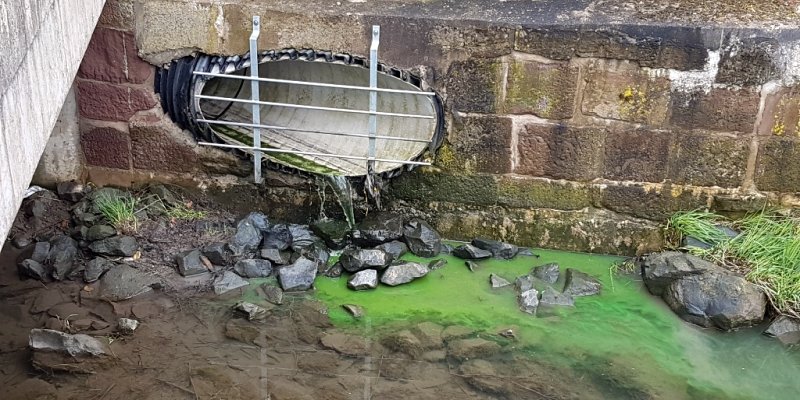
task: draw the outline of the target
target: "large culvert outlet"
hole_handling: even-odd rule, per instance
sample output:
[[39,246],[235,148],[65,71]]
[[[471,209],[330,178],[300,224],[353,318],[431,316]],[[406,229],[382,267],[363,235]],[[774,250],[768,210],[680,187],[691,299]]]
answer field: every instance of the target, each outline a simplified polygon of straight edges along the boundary
[[[368,156],[368,127],[369,91],[311,85],[270,82],[259,82],[260,98],[262,102],[294,104],[301,107],[261,105],[261,124],[286,129],[261,129],[262,147],[302,152],[340,155],[346,157],[266,153],[267,162],[306,172],[350,176],[367,175],[367,162],[360,159]],[[160,95],[164,109],[179,126],[191,131],[197,139],[218,143],[252,146],[252,104],[196,97],[220,97],[247,100],[251,98],[250,80],[199,75],[195,72],[225,73],[229,75],[250,76],[250,56],[223,57],[200,55],[174,61],[168,68],[160,69],[157,75],[156,89]],[[378,92],[377,110],[387,115],[377,115],[376,159],[410,161],[419,160],[428,151],[432,154],[441,143],[443,126],[441,101],[438,96],[414,94],[429,91],[419,77],[402,70],[379,65],[378,88],[407,91],[404,93]],[[369,68],[365,59],[344,54],[289,49],[259,53],[259,77],[282,80],[365,87],[369,86]],[[374,173],[391,176],[411,166],[396,162],[379,161],[374,164]],[[355,112],[332,111],[325,108],[349,109]],[[209,121],[231,121],[227,124],[205,123]],[[407,115],[423,116],[428,118],[411,117]]]

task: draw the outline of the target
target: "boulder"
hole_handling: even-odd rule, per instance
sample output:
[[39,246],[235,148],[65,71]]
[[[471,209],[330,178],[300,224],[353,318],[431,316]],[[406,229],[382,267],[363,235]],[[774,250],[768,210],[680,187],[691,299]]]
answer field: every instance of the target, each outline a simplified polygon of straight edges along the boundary
[[292,253],[289,251],[281,250],[270,248],[262,248],[260,252],[260,256],[264,259],[269,261],[275,265],[286,265],[291,263],[291,257]]
[[345,221],[337,220],[320,220],[315,222],[311,225],[311,229],[317,236],[321,238],[330,249],[339,250],[344,248],[348,243],[347,234],[350,230],[349,224]]
[[56,280],[64,280],[72,270],[74,266],[75,260],[78,254],[78,249],[77,242],[69,236],[63,235],[56,235],[50,242],[50,248],[46,262],[51,267],[52,273],[52,277]]
[[488,239],[476,238],[471,241],[471,244],[476,247],[483,250],[490,251],[495,258],[511,259],[516,256],[520,249],[515,245],[503,242]]
[[100,295],[110,301],[119,301],[128,299],[148,292],[152,290],[152,286],[158,282],[156,278],[132,267],[125,264],[120,264],[111,269],[103,275],[100,281]]
[[378,284],[378,274],[376,270],[372,269],[365,269],[353,274],[347,282],[347,286],[351,289],[356,290],[360,290],[375,289]]
[[429,271],[427,267],[421,264],[413,262],[400,261],[391,265],[386,269],[381,277],[381,282],[387,285],[392,286],[408,283],[418,278],[425,276]]
[[535,314],[537,309],[539,305],[538,295],[538,291],[535,289],[529,289],[522,292],[518,295],[518,301],[520,309],[525,312],[531,314]]
[[304,258],[300,258],[291,265],[279,269],[278,275],[280,284],[284,291],[302,291],[310,289],[314,282],[317,272],[317,263],[311,260]]
[[25,277],[35,279],[44,282],[50,281],[51,272],[50,268],[32,259],[26,259],[18,264],[18,272],[21,277]]
[[312,245],[301,248],[300,247],[294,255],[296,258],[303,257],[319,263],[317,264],[323,265],[327,265],[328,261],[330,257],[330,253],[323,243],[319,242],[314,242]]
[[570,294],[564,293],[560,293],[551,287],[547,287],[542,293],[539,302],[539,307],[574,307],[574,298]]
[[283,291],[281,288],[269,283],[265,283],[260,287],[264,293],[266,300],[271,303],[277,305],[283,305]]
[[391,256],[393,260],[397,260],[408,251],[408,246],[404,243],[400,241],[393,241],[376,246],[375,249],[382,250]]
[[796,344],[800,343],[800,319],[793,318],[788,316],[783,315],[774,319],[769,326],[764,332],[766,335],[775,337],[785,344]]
[[262,240],[262,235],[261,231],[252,220],[248,218],[244,218],[238,222],[235,234],[228,243],[228,247],[232,252],[235,257],[244,256],[255,253]]
[[84,238],[88,241],[95,241],[104,239],[113,236],[117,233],[115,228],[109,225],[103,224],[98,224],[90,227],[86,232]]
[[479,338],[475,338],[473,339],[461,339],[452,341],[448,343],[448,354],[452,357],[459,360],[465,360],[496,355],[502,349],[497,343]]
[[221,242],[215,242],[207,245],[203,247],[201,251],[203,256],[204,256],[214,265],[223,266],[228,265],[230,258],[229,252],[225,243]]
[[264,232],[269,230],[270,226],[267,216],[260,212],[251,212],[242,219],[249,221],[254,227],[260,231]]
[[388,242],[401,239],[403,235],[404,222],[402,217],[396,214],[390,213],[381,212],[371,214],[360,223],[352,233],[353,242],[357,245],[363,247],[373,247]]
[[313,246],[318,243],[322,245],[322,240],[313,233],[307,225],[290,224],[288,228],[291,234],[292,241],[291,242],[291,247],[293,251],[298,252],[309,247]]
[[567,268],[564,289],[561,291],[574,297],[600,294],[602,285],[597,279],[589,275],[571,268]]
[[441,239],[438,233],[425,222],[419,219],[415,219],[408,222],[404,227],[403,234],[403,238],[409,249],[415,255],[428,258],[437,256],[441,251]]
[[201,259],[202,254],[199,250],[195,249],[180,253],[174,257],[177,264],[179,273],[183,276],[189,276],[204,273],[208,271]]
[[707,272],[701,275],[689,275],[673,282],[667,287],[662,296],[671,309],[682,318],[688,321],[704,327],[716,327],[723,330],[729,330],[758,324],[763,320],[768,299],[760,288],[740,277],[717,272]]
[[234,267],[235,272],[242,277],[247,278],[263,278],[271,275],[273,269],[270,261],[258,259],[245,259],[237,262]]
[[480,249],[470,244],[465,244],[454,248],[451,254],[459,258],[467,260],[478,259],[483,259],[487,258],[492,257],[492,253],[486,250]]
[[432,271],[439,269],[447,265],[447,260],[443,259],[433,259],[428,265],[429,270]]
[[392,257],[384,251],[379,249],[368,249],[348,248],[343,251],[339,259],[343,269],[349,272],[357,272],[366,269],[385,269],[392,261]]
[[235,273],[231,271],[226,271],[221,275],[216,277],[213,283],[213,287],[214,291],[217,295],[221,295],[230,291],[249,285],[249,282],[241,277]]
[[33,364],[36,368],[47,371],[63,371],[81,373],[93,373],[104,360],[105,362],[111,353],[107,345],[101,341],[85,334],[77,334],[73,335],[50,329],[32,329],[29,338],[29,346],[33,352]]
[[559,264],[553,263],[546,264],[534,267],[531,271],[531,275],[549,284],[554,284],[558,280],[560,273],[560,269]]
[[292,240],[292,233],[287,225],[279,224],[275,224],[270,229],[263,233],[263,240],[261,246],[262,249],[269,249],[286,250],[291,246]]
[[263,320],[267,318],[267,310],[264,308],[259,306],[252,303],[242,301],[235,304],[233,310],[242,314],[250,321],[258,321]]
[[720,271],[720,268],[713,264],[698,257],[685,253],[672,251],[668,251],[649,255],[641,259],[638,263],[642,270],[642,274],[645,285],[650,293],[657,296],[662,295],[665,289],[673,282],[688,276],[699,275],[711,271]]
[[106,272],[113,268],[116,264],[111,261],[101,257],[97,257],[88,262],[84,271],[84,281],[87,283],[91,283],[99,280],[102,275]]
[[493,273],[489,275],[489,280],[492,288],[500,288],[512,285],[509,281]]
[[94,242],[89,245],[89,249],[95,253],[101,255],[119,257],[130,257],[135,254],[139,247],[136,239],[130,236],[115,236]]

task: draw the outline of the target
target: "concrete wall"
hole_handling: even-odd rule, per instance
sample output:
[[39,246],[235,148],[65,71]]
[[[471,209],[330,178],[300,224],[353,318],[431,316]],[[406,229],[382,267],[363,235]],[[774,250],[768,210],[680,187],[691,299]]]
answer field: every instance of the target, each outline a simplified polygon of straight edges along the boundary
[[4,1],[0,3],[0,67],[0,183],[0,239],[4,240],[20,204],[24,191],[28,186],[60,112],[95,24],[105,0],[31,0],[27,1]]
[[[797,205],[800,182],[800,34],[794,9],[764,15],[710,14],[705,9],[683,10],[687,15],[651,15],[632,7],[585,9],[582,2],[544,1],[507,1],[377,2],[362,3],[311,1],[219,3],[210,1],[112,0],[107,8],[117,10],[95,33],[93,44],[123,43],[116,52],[89,51],[78,84],[79,107],[83,117],[82,146],[90,172],[95,178],[136,179],[215,172],[207,168],[223,151],[203,153],[161,116],[145,73],[153,71],[141,59],[157,65],[196,51],[217,54],[245,54],[251,14],[262,15],[261,48],[305,47],[366,55],[371,24],[382,25],[381,57],[386,63],[417,72],[446,99],[448,136],[432,168],[420,168],[391,182],[391,208],[428,218],[449,238],[491,235],[524,244],[575,250],[632,254],[655,248],[662,242],[660,224],[673,211],[707,207],[731,213],[759,209],[766,204]],[[113,68],[115,58],[120,65],[135,65],[141,76],[137,82]],[[687,24],[696,15],[707,16]]]

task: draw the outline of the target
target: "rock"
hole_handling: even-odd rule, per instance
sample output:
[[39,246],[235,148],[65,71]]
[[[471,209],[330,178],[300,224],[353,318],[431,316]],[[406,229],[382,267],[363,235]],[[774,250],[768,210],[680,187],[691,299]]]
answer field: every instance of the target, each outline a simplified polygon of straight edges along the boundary
[[346,311],[352,316],[357,319],[359,319],[365,315],[364,310],[361,306],[353,304],[344,304],[343,303],[342,308]]
[[441,349],[444,345],[444,341],[442,336],[443,328],[442,326],[432,322],[422,322],[412,327],[411,331],[419,340],[424,349]]
[[314,242],[313,244],[305,247],[299,248],[294,255],[298,258],[300,257],[304,257],[313,261],[316,261],[319,265],[323,266],[327,265],[328,261],[330,257],[330,253],[328,249],[320,242]]
[[386,269],[381,277],[381,282],[387,285],[392,286],[408,283],[418,278],[425,276],[429,271],[427,267],[418,263],[412,262],[400,261],[391,265]]
[[64,280],[72,270],[74,266],[75,259],[78,254],[77,242],[69,236],[63,235],[58,235],[50,240],[50,250],[47,257],[46,263],[52,267],[52,277],[56,280]]
[[376,270],[372,269],[365,269],[367,270],[362,270],[352,275],[348,280],[347,284],[348,288],[355,290],[362,290],[375,289],[378,284],[378,274]]
[[258,259],[248,259],[244,260],[241,260],[236,263],[234,267],[235,272],[242,277],[247,278],[262,278],[270,276],[273,270],[270,261]]
[[539,258],[540,256],[534,253],[532,249],[528,248],[520,248],[517,254],[518,255],[524,256],[528,256],[532,257]]
[[116,235],[116,229],[109,225],[102,224],[98,224],[88,228],[84,237],[88,241],[95,241],[100,240]]
[[480,249],[470,244],[465,244],[460,246],[459,246],[452,251],[452,255],[465,260],[482,259],[492,257],[492,252]]
[[553,263],[546,264],[534,267],[531,271],[531,275],[549,284],[554,284],[558,280],[560,273],[560,269],[559,264]]
[[373,247],[388,242],[401,239],[403,235],[403,218],[397,214],[380,212],[382,213],[378,213],[370,214],[366,219],[362,221],[352,233],[353,242],[357,245],[363,247]]
[[261,249],[260,254],[261,258],[269,261],[273,264],[278,265],[286,265],[291,263],[291,255],[292,253],[288,251],[284,251],[276,249],[267,248],[265,249]]
[[390,333],[381,339],[381,344],[392,351],[406,354],[414,358],[418,358],[423,352],[422,344],[418,338],[408,330],[403,330]]
[[729,330],[758,324],[763,320],[767,303],[766,296],[760,288],[740,277],[716,272],[706,272],[705,274],[687,276],[675,281],[667,287],[662,296],[665,301],[675,313],[687,321],[706,327],[713,326],[723,330]]
[[287,225],[279,224],[275,224],[267,231],[263,235],[262,249],[269,249],[286,250],[291,246],[292,240],[292,234]]
[[88,262],[84,271],[84,281],[87,283],[91,283],[99,280],[102,275],[107,271],[113,268],[116,265],[111,261],[101,257],[97,257]]
[[454,249],[455,248],[451,245],[446,243],[442,243],[441,249],[441,253],[444,254],[451,254]]
[[33,352],[33,365],[38,369],[49,371],[64,371],[76,373],[91,373],[108,358],[110,351],[105,343],[85,334],[77,334],[73,335],[50,329],[32,329],[29,338],[29,346]]
[[414,219],[405,224],[403,232],[403,238],[409,249],[415,255],[428,258],[437,256],[441,250],[441,239],[438,233],[425,222],[418,219]]
[[687,236],[682,239],[681,246],[683,248],[689,249],[693,248],[706,250],[710,249],[714,246],[695,238],[690,236]]
[[35,279],[44,282],[50,281],[51,271],[49,268],[42,264],[32,259],[27,259],[18,264],[18,272],[21,277],[25,277]]
[[764,334],[778,338],[783,344],[795,344],[800,343],[800,320],[783,315],[773,320],[764,332]]
[[721,269],[713,264],[698,257],[685,253],[670,251],[647,255],[639,263],[642,270],[642,274],[644,282],[648,290],[651,294],[659,296],[663,294],[664,290],[673,282],[688,276],[703,274],[710,271],[718,271]]
[[323,273],[324,276],[331,278],[337,278],[341,276],[343,272],[343,269],[341,263],[337,261],[336,263],[329,267],[327,267]]
[[39,263],[44,263],[47,261],[50,251],[51,246],[49,242],[43,241],[41,242],[37,242],[34,246],[33,252],[31,254],[30,259],[31,259]]
[[267,310],[264,308],[259,306],[252,303],[242,301],[235,304],[233,309],[245,315],[249,321],[254,321],[265,320],[267,316]]
[[231,339],[246,343],[252,344],[264,347],[266,346],[266,339],[263,333],[263,324],[258,324],[239,318],[230,318],[225,326],[225,336]]
[[369,349],[366,340],[362,337],[354,335],[350,335],[336,332],[337,333],[327,333],[320,338],[320,342],[323,347],[337,352],[346,356],[355,357],[368,355]]
[[567,268],[566,272],[565,285],[562,291],[564,293],[575,297],[582,296],[588,296],[598,294],[601,292],[602,284],[595,278],[589,275],[571,268]]
[[397,260],[408,251],[408,246],[404,243],[400,241],[393,241],[376,246],[375,249],[383,250],[385,252],[390,255],[392,260]]
[[476,247],[483,250],[490,251],[492,255],[497,258],[510,259],[516,256],[520,249],[515,245],[503,242],[488,239],[476,238],[471,241],[471,244]]
[[77,202],[81,200],[84,196],[84,191],[85,187],[82,183],[74,181],[70,181],[66,182],[61,182],[56,185],[56,193],[60,199],[72,202]]
[[321,238],[328,247],[335,250],[343,249],[348,243],[347,234],[351,229],[346,221],[336,220],[320,220],[315,222],[311,225],[311,229],[317,236]]
[[11,236],[12,245],[18,249],[23,249],[27,247],[31,244],[33,240],[29,232],[21,232]]
[[310,289],[314,282],[317,272],[317,263],[305,258],[300,258],[291,265],[279,269],[278,275],[280,284],[284,291],[302,291]]
[[224,266],[228,265],[230,258],[229,252],[225,243],[221,242],[215,242],[207,245],[203,247],[201,251],[203,256],[205,256],[212,264],[220,266]]
[[473,329],[465,326],[457,325],[452,325],[445,328],[442,333],[442,336],[445,341],[448,341],[452,339],[459,339],[464,338],[470,336],[476,332]]
[[244,218],[237,223],[237,228],[235,233],[228,243],[228,247],[236,257],[249,255],[255,252],[262,240],[262,234],[260,229],[248,218]]
[[177,264],[179,273],[184,277],[208,272],[208,270],[201,259],[201,252],[196,249],[180,253],[174,257]]
[[231,271],[226,271],[221,275],[214,279],[213,286],[214,291],[217,295],[221,295],[230,291],[249,285],[249,282],[244,279],[235,273]]
[[135,238],[128,236],[115,236],[94,242],[89,245],[89,249],[95,253],[100,255],[130,257],[134,255],[138,249],[138,244]]
[[443,259],[436,259],[431,261],[428,265],[429,270],[432,271],[439,269],[447,265],[447,260]]
[[461,339],[452,341],[448,343],[448,354],[452,357],[459,360],[465,360],[495,355],[502,349],[497,343],[479,338],[475,338],[473,339]]
[[260,231],[264,232],[269,230],[270,226],[267,216],[260,212],[251,212],[246,216],[242,219],[249,221],[254,227]]
[[476,262],[471,261],[467,260],[469,261],[465,261],[465,264],[470,271],[472,272],[476,272],[480,267]]
[[156,278],[143,272],[124,264],[120,264],[109,270],[100,280],[100,290],[101,296],[111,301],[119,301],[128,299],[152,290],[151,285],[158,283]]
[[518,295],[518,301],[520,309],[525,312],[529,314],[535,314],[537,309],[539,305],[538,295],[538,291],[535,289],[529,289],[522,292]]
[[349,272],[357,272],[366,269],[385,269],[392,261],[392,257],[384,251],[379,249],[368,249],[348,248],[343,251],[339,259],[343,269]]
[[291,247],[293,251],[298,252],[323,241],[313,233],[307,225],[290,224],[288,228],[291,234],[292,241],[291,242]]
[[534,283],[535,278],[530,275],[523,275],[516,278],[514,283],[516,290],[520,293],[534,288]]
[[132,335],[139,325],[139,321],[134,319],[124,318],[119,318],[118,323],[118,328],[121,333],[127,335]]
[[283,305],[283,290],[278,287],[272,284],[266,283],[261,286],[261,288],[265,295],[265,299],[269,302],[276,305]]
[[48,207],[47,202],[50,201],[42,196],[32,196],[25,201],[23,207],[26,215],[30,217],[35,219],[39,219],[45,216],[47,212]]
[[489,277],[489,280],[492,288],[500,288],[512,285],[509,281],[497,275],[492,273]]
[[426,352],[422,354],[421,358],[426,361],[434,363],[439,363],[445,361],[447,355],[444,350],[431,350]]
[[564,293],[560,293],[551,287],[547,287],[542,293],[541,298],[539,301],[539,307],[574,307],[574,300],[572,296],[568,294]]
[[499,377],[495,369],[491,363],[485,360],[477,359],[466,361],[461,365],[459,370],[460,374],[469,385],[481,392],[499,396],[505,398],[509,392],[507,385],[502,377]]

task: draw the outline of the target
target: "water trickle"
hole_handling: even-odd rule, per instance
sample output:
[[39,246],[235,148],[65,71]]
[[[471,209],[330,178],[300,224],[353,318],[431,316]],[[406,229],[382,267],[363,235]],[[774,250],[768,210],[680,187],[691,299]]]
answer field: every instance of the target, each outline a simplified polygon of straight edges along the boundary
[[[322,184],[320,185],[321,191],[320,195],[324,206],[325,196],[324,198],[325,186],[330,187],[334,193],[336,199],[344,214],[350,229],[353,229],[355,225],[353,208],[351,183],[347,177],[339,175],[321,175]],[[324,214],[321,209],[321,218],[324,218]]]

